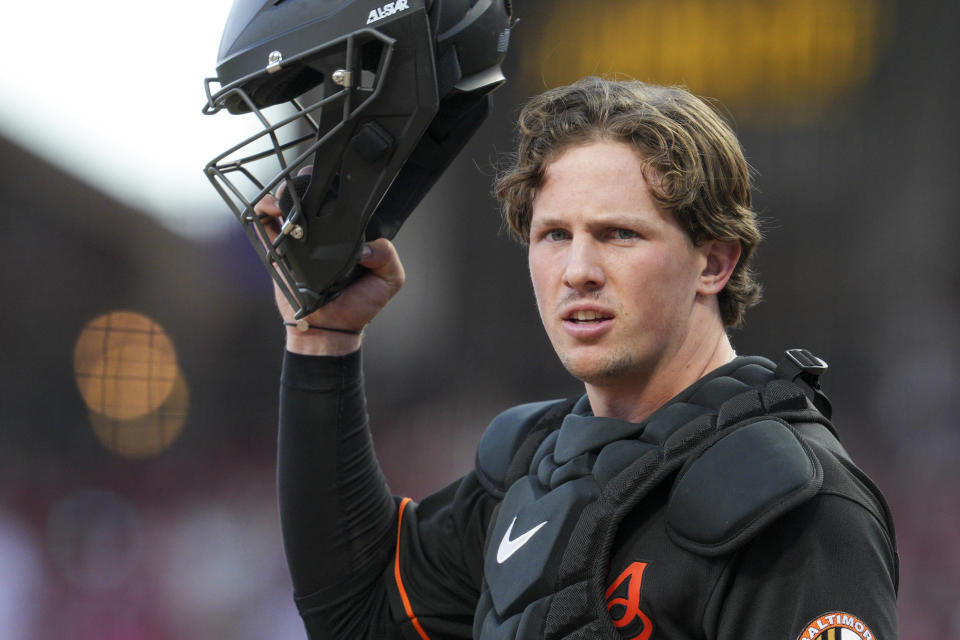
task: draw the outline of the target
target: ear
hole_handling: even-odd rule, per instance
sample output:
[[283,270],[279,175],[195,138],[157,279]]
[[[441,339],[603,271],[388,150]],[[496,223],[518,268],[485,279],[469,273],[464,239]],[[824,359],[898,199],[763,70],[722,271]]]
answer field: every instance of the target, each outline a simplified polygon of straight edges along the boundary
[[741,253],[741,247],[739,241],[710,240],[698,247],[706,260],[704,268],[700,274],[698,282],[697,292],[702,295],[716,295],[725,287],[731,275],[739,260]]

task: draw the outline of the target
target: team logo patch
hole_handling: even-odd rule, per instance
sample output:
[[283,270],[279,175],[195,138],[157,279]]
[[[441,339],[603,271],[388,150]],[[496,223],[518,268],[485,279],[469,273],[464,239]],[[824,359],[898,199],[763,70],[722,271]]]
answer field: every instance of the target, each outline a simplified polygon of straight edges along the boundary
[[833,612],[819,616],[807,624],[804,631],[799,635],[798,640],[875,640],[874,636],[865,623],[855,616],[844,612]]
[[632,562],[611,584],[606,591],[607,608],[614,626],[624,634],[629,634],[629,640],[649,640],[653,631],[653,626],[649,618],[640,608],[640,600],[643,575],[648,563],[640,562]]

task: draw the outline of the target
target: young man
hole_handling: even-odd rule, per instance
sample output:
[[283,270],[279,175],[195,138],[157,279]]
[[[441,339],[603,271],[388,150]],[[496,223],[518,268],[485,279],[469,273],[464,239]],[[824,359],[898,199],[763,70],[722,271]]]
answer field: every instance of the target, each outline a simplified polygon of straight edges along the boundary
[[[299,607],[311,638],[530,638],[895,639],[897,563],[891,518],[880,493],[840,447],[815,380],[821,361],[795,349],[779,368],[763,358],[736,356],[726,333],[760,297],[749,263],[758,240],[747,167],[734,134],[707,104],[679,89],[589,78],[531,99],[520,115],[520,153],[496,185],[510,229],[528,246],[531,278],[543,325],[563,365],[585,384],[585,396],[574,401],[516,406],[494,419],[479,445],[476,470],[419,504],[391,497],[373,455],[364,407],[359,351],[362,329],[403,285],[404,269],[387,240],[371,242],[361,263],[371,272],[313,315],[307,332],[289,328],[281,391],[279,492],[285,545]],[[264,201],[258,212],[279,217],[277,203]],[[291,323],[291,309],[278,294],[282,316]]]

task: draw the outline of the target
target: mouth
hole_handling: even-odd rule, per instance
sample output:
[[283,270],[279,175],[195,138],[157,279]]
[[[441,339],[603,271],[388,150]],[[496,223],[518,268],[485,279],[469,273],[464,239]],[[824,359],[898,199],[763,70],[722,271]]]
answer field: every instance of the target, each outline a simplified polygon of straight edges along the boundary
[[601,338],[612,330],[615,316],[612,312],[595,307],[593,308],[579,308],[571,309],[561,315],[562,325],[566,333],[573,338],[580,341],[592,342]]
[[581,309],[570,312],[563,317],[565,321],[580,325],[598,324],[613,319],[612,314],[602,311],[590,309]]

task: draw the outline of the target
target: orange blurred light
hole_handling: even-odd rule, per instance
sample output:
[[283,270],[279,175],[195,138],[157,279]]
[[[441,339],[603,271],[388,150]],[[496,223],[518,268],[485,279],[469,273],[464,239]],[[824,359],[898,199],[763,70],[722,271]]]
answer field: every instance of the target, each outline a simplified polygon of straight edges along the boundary
[[154,410],[164,402],[172,391],[179,369],[173,344],[161,326],[141,314],[123,311],[116,311],[95,318],[84,327],[77,341],[74,354],[74,367],[77,384],[83,398],[90,410],[111,418],[128,419],[144,415]]
[[567,84],[583,76],[617,74],[659,84],[682,84],[700,95],[716,98],[741,116],[761,121],[771,118],[803,121],[815,118],[831,106],[862,88],[875,70],[879,55],[889,38],[892,13],[890,0],[673,0],[607,0],[601,3],[557,2],[545,13],[538,51],[524,57],[528,79],[551,86]]
[[189,405],[189,390],[179,367],[173,343],[162,327],[145,315],[127,311],[115,311],[100,316],[89,322],[80,333],[74,350],[74,368],[78,388],[90,411],[90,419],[98,440],[108,449],[120,455],[137,457],[156,454],[168,448],[179,435],[185,423]]
[[118,419],[92,412],[90,416],[95,435],[104,447],[117,454],[129,457],[141,457],[153,455],[163,452],[178,438],[185,424],[189,408],[189,394],[187,385],[182,376],[178,375],[174,381],[173,387],[165,402],[155,410],[147,414],[127,419]]

